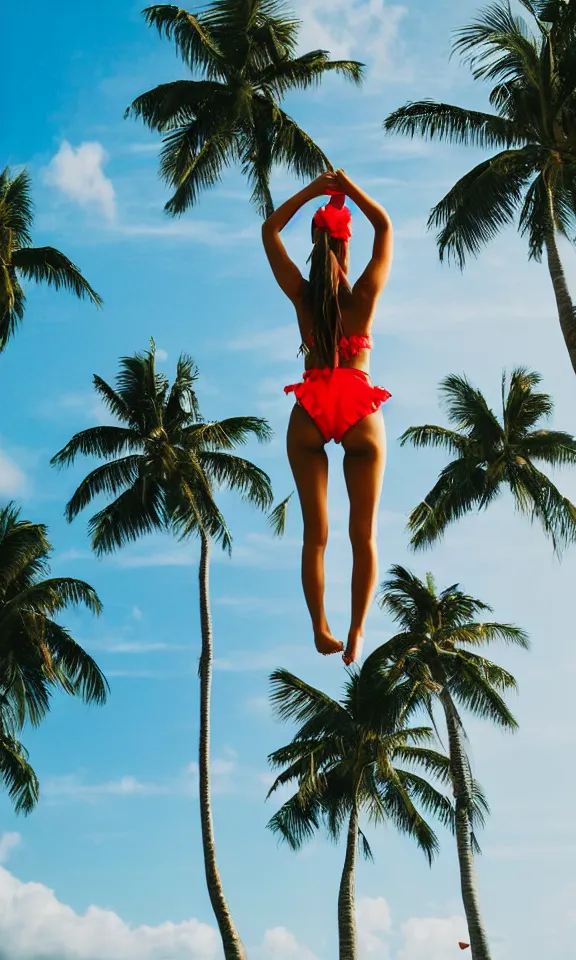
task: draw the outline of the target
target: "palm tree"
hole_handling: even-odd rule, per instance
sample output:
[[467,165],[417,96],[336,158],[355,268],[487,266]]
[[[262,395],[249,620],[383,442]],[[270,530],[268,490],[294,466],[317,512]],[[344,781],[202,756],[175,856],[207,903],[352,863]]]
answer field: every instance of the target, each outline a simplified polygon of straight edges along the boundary
[[560,325],[572,366],[576,373],[576,309],[570,295],[557,246],[558,234],[574,241],[576,221],[576,6],[564,0],[518,0],[529,14],[535,30],[531,30],[523,18],[512,13],[508,0],[498,0],[471,25],[457,32],[454,47],[471,67],[474,78],[492,83],[489,101],[495,112],[481,112],[430,100],[409,103],[389,115],[383,125],[387,131],[463,144],[496,152],[463,176],[430,213],[429,226],[439,228],[437,240],[441,260],[452,257],[462,268],[468,254],[474,255],[519,213],[519,230],[528,241],[530,258],[540,262],[545,249],[556,301]]
[[95,468],[81,483],[66,506],[66,516],[70,522],[101,493],[113,498],[89,521],[89,532],[96,555],[109,553],[157,529],[171,532],[183,539],[196,534],[200,539],[199,591],[202,646],[199,666],[200,686],[199,787],[202,838],[208,892],[221,935],[226,960],[245,960],[245,951],[230,912],[217,864],[212,816],[210,786],[210,713],[213,657],[213,637],[209,593],[209,562],[212,542],[218,542],[226,549],[231,549],[231,536],[214,498],[215,488],[222,487],[238,492],[243,499],[265,510],[273,503],[270,479],[259,467],[231,452],[252,437],[265,442],[272,434],[265,420],[253,417],[235,417],[216,422],[203,422],[194,388],[199,372],[190,357],[181,355],[173,384],[155,369],[155,349],[153,341],[150,351],[122,359],[115,389],[94,375],[94,388],[121,425],[92,427],[77,434],[51,461],[60,468],[73,463],[79,454],[105,459],[105,463]]
[[38,726],[50,709],[50,700],[54,689],[59,689],[88,703],[104,704],[109,687],[96,663],[54,618],[69,606],[83,604],[96,615],[101,612],[101,603],[94,589],[86,583],[77,579],[48,577],[50,548],[45,525],[19,519],[20,511],[11,503],[0,511],[0,778],[14,803],[17,812],[29,813],[36,804],[39,793],[38,779],[27,760],[27,752],[17,737],[27,721]]
[[23,318],[26,298],[21,283],[21,279],[43,282],[58,289],[69,289],[80,299],[86,298],[101,307],[102,301],[83,276],[78,268],[60,251],[53,247],[32,247],[31,231],[33,220],[33,205],[30,195],[30,178],[25,170],[13,178],[7,166],[0,174],[0,353],[4,350],[8,341]]
[[474,853],[479,852],[474,829],[488,809],[473,780],[465,748],[466,737],[459,710],[463,706],[476,717],[491,721],[506,730],[513,731],[518,726],[502,696],[505,691],[517,689],[514,677],[504,669],[475,652],[475,648],[496,641],[528,648],[528,640],[524,631],[513,625],[494,622],[477,621],[476,617],[492,611],[487,604],[463,593],[455,583],[438,594],[432,576],[428,574],[425,583],[400,565],[391,567],[389,578],[381,585],[380,604],[400,627],[399,632],[367,658],[363,668],[368,674],[383,670],[388,682],[395,681],[409,691],[413,709],[419,704],[425,709],[435,726],[434,708],[437,703],[443,712],[448,734],[450,764],[449,770],[455,804],[455,824],[463,903],[468,926],[473,960],[490,960],[490,948],[480,910],[474,863]]
[[355,873],[359,838],[365,856],[371,857],[370,846],[358,823],[363,812],[374,824],[390,821],[402,832],[416,840],[430,862],[438,848],[438,839],[416,805],[437,816],[447,827],[453,824],[452,803],[412,767],[449,784],[449,759],[425,745],[433,738],[430,728],[406,726],[404,699],[398,688],[390,688],[382,672],[363,668],[349,673],[341,704],[283,669],[271,675],[271,699],[280,720],[297,722],[298,728],[292,742],[269,755],[271,766],[283,769],[271,788],[269,795],[283,785],[295,783],[298,789],[270,820],[268,827],[293,849],[297,849],[323,825],[333,840],[346,830],[346,850],[338,901],[339,960],[357,960],[358,954],[355,914]]
[[414,548],[426,547],[440,539],[450,524],[472,510],[487,508],[507,486],[512,493],[517,510],[540,522],[556,552],[576,539],[576,508],[535,464],[539,462],[555,467],[576,464],[576,439],[568,433],[543,428],[539,422],[551,416],[554,404],[550,395],[534,390],[541,380],[540,375],[517,367],[507,382],[506,373],[502,379],[502,422],[494,413],[479,390],[473,387],[464,376],[450,375],[441,382],[440,391],[453,430],[433,425],[410,427],[400,438],[401,446],[409,442],[416,447],[442,447],[455,456],[442,471],[436,484],[423,500],[410,514],[408,526],[412,533],[411,544]]
[[274,210],[269,183],[272,166],[283,165],[299,176],[313,178],[331,166],[324,153],[280,106],[283,97],[292,90],[311,88],[320,82],[324,74],[332,70],[357,83],[361,82],[363,65],[354,61],[332,61],[326,51],[317,50],[295,57],[300,23],[287,13],[282,0],[216,0],[195,15],[173,5],[154,4],[143,11],[147,24],[156,27],[160,35],[174,42],[178,54],[197,79],[175,81],[160,85],[135,99],[125,114],[142,118],[149,128],[166,135],[161,155],[161,175],[174,192],[165,209],[171,214],[180,214],[196,203],[201,192],[219,182],[223,170],[233,163],[239,163],[253,190],[252,201],[265,218]]

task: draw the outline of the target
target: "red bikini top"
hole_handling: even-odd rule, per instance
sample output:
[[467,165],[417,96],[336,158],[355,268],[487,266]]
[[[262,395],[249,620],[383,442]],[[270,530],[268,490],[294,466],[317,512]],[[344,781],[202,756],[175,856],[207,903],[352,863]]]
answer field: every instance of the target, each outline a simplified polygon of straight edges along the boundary
[[[363,349],[371,350],[373,347],[373,342],[371,337],[352,334],[348,337],[344,336],[340,339],[338,346],[338,351],[340,359],[348,360],[355,356]],[[304,341],[305,346],[313,349],[314,345],[314,337],[311,333]]]

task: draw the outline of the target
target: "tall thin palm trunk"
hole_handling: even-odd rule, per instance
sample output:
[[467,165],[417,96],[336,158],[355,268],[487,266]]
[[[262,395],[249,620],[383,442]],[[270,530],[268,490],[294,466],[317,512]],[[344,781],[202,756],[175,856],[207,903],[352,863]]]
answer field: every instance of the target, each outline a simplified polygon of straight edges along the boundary
[[355,904],[355,875],[357,855],[358,831],[358,811],[355,804],[350,815],[348,828],[345,859],[339,891],[338,904],[339,960],[358,960],[358,955]]
[[207,888],[222,940],[225,960],[246,960],[246,953],[230,912],[217,863],[211,804],[210,741],[211,696],[213,649],[213,637],[209,590],[210,541],[202,535],[199,574],[200,606],[202,647],[199,666],[200,688],[199,778],[199,796],[203,850]]
[[471,950],[472,960],[491,960],[489,943],[480,910],[470,824],[467,767],[459,722],[455,708],[448,693],[444,690],[441,695],[447,725],[452,776],[456,813],[456,836],[460,873],[462,897],[468,928]]
[[549,207],[549,223],[545,238],[548,266],[556,301],[561,330],[563,335],[573,369],[576,374],[576,309],[571,297],[566,280],[556,241],[553,199],[551,191],[548,191]]

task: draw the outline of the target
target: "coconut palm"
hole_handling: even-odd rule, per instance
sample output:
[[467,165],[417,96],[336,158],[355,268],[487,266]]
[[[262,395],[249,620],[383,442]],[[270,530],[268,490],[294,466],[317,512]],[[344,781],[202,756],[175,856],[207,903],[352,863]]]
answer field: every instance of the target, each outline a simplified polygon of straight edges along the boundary
[[540,261],[545,250],[556,301],[560,325],[572,366],[576,373],[576,309],[570,295],[556,243],[559,234],[574,242],[576,222],[576,6],[563,0],[518,0],[530,15],[531,28],[523,18],[512,13],[508,0],[499,0],[484,11],[474,23],[457,32],[454,47],[471,67],[474,79],[491,82],[490,103],[495,112],[484,112],[429,100],[409,103],[389,115],[383,124],[387,131],[463,144],[495,152],[463,176],[430,213],[429,227],[439,228],[438,243],[440,258],[454,259],[462,268],[468,254],[474,255],[519,213],[518,228],[528,242],[530,258]]
[[576,440],[568,433],[543,428],[541,422],[551,416],[554,404],[550,396],[535,389],[541,381],[540,375],[517,367],[508,379],[504,373],[502,380],[502,417],[500,421],[478,389],[472,386],[464,376],[450,375],[441,382],[440,390],[449,421],[456,429],[427,425],[409,428],[400,438],[401,446],[409,442],[416,447],[441,447],[455,456],[442,471],[436,484],[423,500],[410,514],[408,526],[412,534],[411,543],[414,548],[426,547],[440,539],[449,525],[470,511],[486,509],[506,487],[512,492],[516,509],[540,523],[558,554],[564,545],[576,540],[576,508],[535,465],[563,466],[576,464]]
[[371,857],[370,846],[359,824],[362,813],[374,824],[389,822],[416,841],[430,863],[439,846],[436,835],[418,808],[437,817],[447,826],[454,824],[452,803],[427,780],[427,774],[449,784],[449,759],[429,747],[433,732],[428,727],[408,727],[403,692],[388,685],[382,672],[363,668],[349,673],[341,703],[284,670],[276,670],[271,677],[271,701],[280,720],[297,722],[297,731],[290,744],[273,752],[269,758],[271,766],[283,769],[272,786],[269,795],[285,784],[296,784],[297,790],[270,820],[268,827],[295,851],[323,825],[331,838],[336,839],[346,831],[346,850],[338,901],[339,960],[358,960],[355,913],[355,874],[359,838],[366,856]]
[[217,487],[236,491],[243,499],[262,509],[269,509],[273,499],[269,477],[251,462],[231,452],[253,437],[266,442],[272,434],[266,421],[253,417],[235,417],[208,423],[202,419],[194,387],[199,372],[189,356],[180,356],[173,385],[155,367],[155,349],[153,341],[150,351],[121,359],[116,390],[96,375],[93,383],[99,396],[121,425],[91,427],[75,435],[51,461],[60,468],[73,463],[79,454],[106,460],[86,476],[65,507],[69,522],[101,494],[112,498],[88,523],[93,548],[98,555],[109,553],[153,531],[168,531],[183,539],[196,534],[200,539],[199,591],[202,646],[199,666],[200,686],[199,791],[204,859],[208,891],[222,939],[226,960],[245,960],[245,951],[230,913],[217,863],[212,817],[210,786],[210,713],[213,657],[213,637],[209,592],[209,567],[211,544],[218,541],[224,549],[231,549],[231,535],[214,498]]
[[97,615],[101,610],[101,603],[94,589],[85,582],[71,578],[48,578],[50,546],[45,525],[21,520],[19,510],[12,503],[0,510],[0,778],[19,812],[30,813],[38,798],[38,780],[27,760],[27,752],[18,739],[26,721],[37,727],[48,713],[53,690],[59,689],[88,703],[103,704],[108,690],[106,681],[95,662],[54,618],[69,606],[82,604]]
[[81,299],[86,298],[100,307],[102,301],[83,276],[78,268],[60,251],[53,247],[32,247],[33,205],[30,194],[30,178],[25,170],[13,178],[7,166],[0,174],[0,353],[4,350],[8,341],[23,318],[26,300],[21,279],[45,283],[58,289],[68,289]]
[[300,22],[287,13],[282,0],[216,0],[195,15],[173,5],[156,4],[144,9],[145,22],[174,43],[178,54],[197,80],[177,80],[160,85],[135,99],[126,114],[141,118],[151,129],[166,135],[161,155],[161,175],[174,192],[165,207],[170,214],[180,214],[196,203],[202,191],[217,184],[225,167],[238,162],[252,189],[252,201],[265,218],[274,210],[269,183],[272,166],[281,164],[302,177],[314,178],[330,166],[325,154],[279,105],[286,94],[293,90],[310,88],[318,84],[326,72],[336,72],[358,84],[362,78],[362,64],[352,61],[332,61],[326,51],[318,50],[295,56]]
[[474,828],[488,809],[473,780],[466,751],[466,736],[460,714],[460,708],[468,709],[475,717],[491,721],[505,730],[514,731],[518,725],[501,694],[517,688],[514,677],[501,667],[477,653],[476,648],[497,641],[528,648],[528,640],[524,631],[513,625],[476,619],[492,611],[487,604],[462,592],[457,583],[438,593],[432,576],[428,574],[425,583],[400,565],[391,567],[389,578],[381,585],[379,603],[400,627],[399,632],[367,658],[363,668],[368,674],[384,671],[388,683],[395,681],[410,692],[412,708],[420,704],[426,711],[436,727],[435,710],[438,705],[443,713],[448,735],[450,763],[449,770],[455,804],[455,824],[463,903],[468,926],[473,960],[490,960],[489,942],[481,914],[475,874],[474,853],[478,851]]

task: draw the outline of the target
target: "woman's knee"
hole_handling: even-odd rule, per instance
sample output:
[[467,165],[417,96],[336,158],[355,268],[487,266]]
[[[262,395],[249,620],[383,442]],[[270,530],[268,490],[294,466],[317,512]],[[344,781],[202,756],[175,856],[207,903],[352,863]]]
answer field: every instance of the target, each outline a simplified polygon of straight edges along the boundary
[[303,543],[305,548],[312,549],[325,550],[327,545],[328,537],[328,523],[304,524]]
[[377,554],[377,538],[376,523],[365,522],[351,522],[349,529],[349,537],[353,552],[365,551]]

